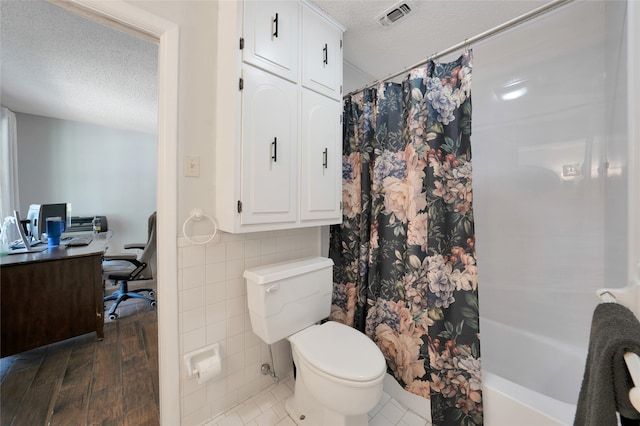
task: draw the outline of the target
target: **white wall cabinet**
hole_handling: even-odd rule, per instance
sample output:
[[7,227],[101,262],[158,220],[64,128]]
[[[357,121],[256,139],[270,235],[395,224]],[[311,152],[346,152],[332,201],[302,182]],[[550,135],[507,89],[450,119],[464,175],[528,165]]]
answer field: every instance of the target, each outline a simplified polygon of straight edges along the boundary
[[240,219],[242,225],[268,223],[295,222],[297,215],[296,201],[298,192],[297,183],[298,95],[296,86],[287,81],[247,65],[243,69],[244,86],[242,92],[242,175]]
[[243,61],[261,68],[294,82],[299,81],[299,20],[299,4],[294,1],[244,1],[243,34],[244,45],[242,49],[242,57]]
[[341,103],[309,90],[303,88],[301,111],[302,115],[301,132],[301,139],[305,142],[301,144],[302,177],[301,182],[301,217],[302,221],[315,220],[329,220],[341,217],[340,203],[342,196],[341,190],[342,184],[342,126],[340,118],[342,113]]
[[[221,91],[217,94],[216,187],[216,217],[221,231],[237,233],[286,229],[341,223],[342,107],[341,97],[342,73],[342,56],[341,39],[344,29],[310,5],[301,1],[264,1],[248,0],[239,3],[237,18],[240,50],[235,52],[236,74],[221,70],[218,80]],[[232,53],[229,45],[219,46],[219,63],[228,63]],[[238,88],[232,97],[227,85],[221,85],[221,80]],[[316,50],[313,60],[305,52],[310,49],[307,44]]]
[[304,30],[302,34],[303,45],[302,50],[303,60],[302,85],[337,100],[342,98],[342,31],[335,27],[327,24],[326,19],[308,8],[303,8],[302,23]]

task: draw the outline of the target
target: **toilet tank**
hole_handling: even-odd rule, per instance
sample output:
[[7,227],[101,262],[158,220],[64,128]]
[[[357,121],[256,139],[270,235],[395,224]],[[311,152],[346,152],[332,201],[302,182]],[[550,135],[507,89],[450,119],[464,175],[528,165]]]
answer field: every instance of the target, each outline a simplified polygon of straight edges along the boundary
[[320,257],[309,257],[248,269],[243,273],[246,280],[249,313],[253,331],[264,341],[269,344],[285,338],[329,316],[330,312],[333,283],[332,271],[333,263],[331,259]]

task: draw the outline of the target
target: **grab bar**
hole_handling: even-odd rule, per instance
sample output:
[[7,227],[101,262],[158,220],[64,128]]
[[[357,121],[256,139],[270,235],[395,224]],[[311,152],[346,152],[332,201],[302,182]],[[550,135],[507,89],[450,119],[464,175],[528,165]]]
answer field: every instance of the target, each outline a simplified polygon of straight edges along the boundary
[[[596,294],[602,301],[607,302],[611,301],[616,303],[620,303],[630,309],[636,316],[640,318],[640,280],[635,280],[625,287],[619,288],[603,288],[596,290]],[[609,299],[613,297],[613,300]]]
[[599,296],[602,301],[606,303],[617,303],[617,301],[614,295],[608,291],[604,290]]
[[[640,412],[640,356],[633,352],[625,352],[624,359],[626,364],[634,385],[629,392],[629,399],[634,408]],[[624,296],[625,300],[631,301],[640,299],[640,283],[636,282],[623,289],[600,289],[595,292],[601,300],[606,303],[619,303],[615,294],[620,294]],[[636,303],[635,312],[637,316],[639,308]],[[633,295],[635,291],[637,294]]]

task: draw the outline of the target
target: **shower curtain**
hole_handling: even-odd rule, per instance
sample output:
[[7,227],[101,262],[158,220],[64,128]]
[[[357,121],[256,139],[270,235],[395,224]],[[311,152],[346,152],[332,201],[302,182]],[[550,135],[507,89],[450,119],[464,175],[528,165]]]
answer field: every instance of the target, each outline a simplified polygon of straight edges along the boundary
[[471,85],[472,53],[468,51],[455,61],[448,63],[428,62],[426,67],[412,70],[402,83],[385,82],[345,98],[343,145],[343,224],[331,227],[330,256],[334,261],[334,289],[330,319],[352,326],[364,332],[374,340],[386,358],[388,370],[405,390],[430,399],[433,425],[482,425],[482,404],[476,264],[471,182]]

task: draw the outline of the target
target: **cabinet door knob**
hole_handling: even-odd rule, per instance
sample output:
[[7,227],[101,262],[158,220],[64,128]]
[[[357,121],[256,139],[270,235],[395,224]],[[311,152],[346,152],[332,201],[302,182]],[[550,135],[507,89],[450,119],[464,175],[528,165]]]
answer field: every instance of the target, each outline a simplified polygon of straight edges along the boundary
[[274,38],[278,38],[278,12],[277,14],[276,12],[275,17],[273,20],[273,25],[274,29],[273,34],[272,34]]
[[273,162],[277,162],[277,139],[275,136],[273,142],[271,142],[271,149],[272,153],[271,158],[273,161]]
[[325,148],[323,152],[323,167],[326,169],[328,166],[328,148]]
[[323,49],[323,64],[328,65],[328,45],[326,42]]

